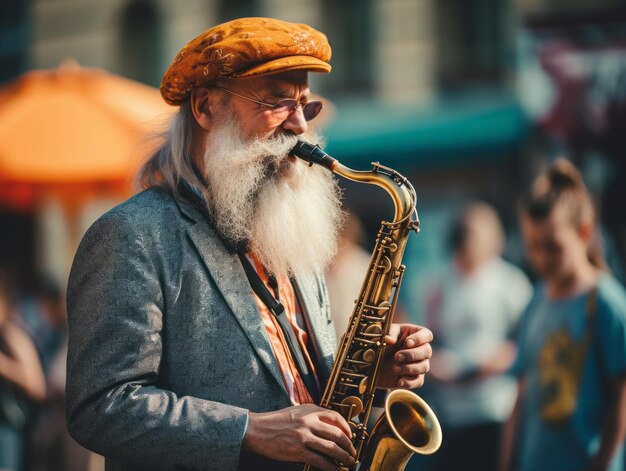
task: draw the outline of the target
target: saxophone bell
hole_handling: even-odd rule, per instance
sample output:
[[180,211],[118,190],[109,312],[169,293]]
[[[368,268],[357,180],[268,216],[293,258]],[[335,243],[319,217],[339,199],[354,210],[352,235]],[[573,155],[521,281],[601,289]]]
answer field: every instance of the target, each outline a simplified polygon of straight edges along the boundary
[[379,417],[370,435],[361,458],[361,464],[359,469],[372,471],[381,470],[403,470],[414,453],[425,455],[430,455],[437,451],[442,441],[442,433],[440,425],[433,411],[422,398],[410,391],[398,389],[390,392],[386,399],[384,414]]

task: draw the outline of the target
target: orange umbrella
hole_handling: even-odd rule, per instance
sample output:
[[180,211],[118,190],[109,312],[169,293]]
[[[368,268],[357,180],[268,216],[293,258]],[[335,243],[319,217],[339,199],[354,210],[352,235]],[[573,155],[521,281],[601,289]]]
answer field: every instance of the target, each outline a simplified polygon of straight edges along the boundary
[[0,90],[0,204],[29,208],[41,197],[52,193],[61,197],[65,201],[74,203],[92,194],[106,192],[121,196],[129,193],[132,176],[149,150],[147,137],[156,130],[160,130],[175,108],[164,104],[157,89],[96,69],[84,69],[74,64],[61,66],[57,69],[28,72]]

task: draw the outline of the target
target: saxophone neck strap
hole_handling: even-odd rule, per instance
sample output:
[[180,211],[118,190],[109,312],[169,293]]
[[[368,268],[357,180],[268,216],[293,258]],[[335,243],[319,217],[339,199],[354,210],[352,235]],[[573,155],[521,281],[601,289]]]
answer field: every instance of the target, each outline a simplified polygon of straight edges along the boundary
[[[270,311],[275,317],[287,342],[291,355],[294,360],[305,385],[315,403],[319,403],[320,393],[319,388],[316,380],[307,363],[300,344],[297,338],[292,325],[288,318],[284,307],[280,301],[273,296],[252,265],[245,254],[239,253],[239,257],[252,289]],[[278,294],[278,288],[277,283],[273,276],[269,276],[269,282]]]

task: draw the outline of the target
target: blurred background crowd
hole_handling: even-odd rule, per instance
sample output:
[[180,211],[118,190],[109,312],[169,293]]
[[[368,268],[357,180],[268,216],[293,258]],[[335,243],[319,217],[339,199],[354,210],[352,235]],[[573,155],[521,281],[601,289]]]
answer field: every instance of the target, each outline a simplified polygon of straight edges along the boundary
[[[525,257],[519,230],[517,204],[520,196],[540,170],[560,156],[575,163],[597,204],[604,252],[611,272],[623,283],[626,245],[624,137],[626,133],[626,3],[622,0],[95,0],[3,0],[0,6],[0,376],[0,433],[15,445],[0,452],[23,455],[22,470],[100,470],[103,463],[74,443],[64,431],[63,405],[66,329],[64,290],[73,254],[84,231],[99,215],[131,194],[133,173],[172,110],[162,102],[156,88],[171,59],[184,43],[210,26],[241,16],[270,16],[289,21],[304,22],[326,33],[333,48],[332,74],[311,76],[311,89],[322,96],[327,108],[319,119],[328,152],[353,169],[366,169],[377,160],[410,178],[417,190],[422,232],[410,238],[405,259],[407,269],[400,297],[400,315],[433,329],[454,332],[445,337],[468,357],[481,356],[481,348],[499,352],[494,372],[505,372],[515,354],[515,329],[536,278]],[[377,189],[341,181],[349,217],[339,254],[327,277],[340,334],[362,280],[380,221],[394,211],[390,201]],[[439,392],[434,409],[451,431],[481,421],[462,389]],[[476,315],[497,328],[493,338],[466,338],[443,312],[455,310],[454,303],[475,306]],[[505,421],[514,402],[514,384],[503,375],[490,386],[488,423]],[[489,265],[482,279],[465,280],[457,268],[478,266]],[[433,360],[433,379],[445,382],[451,362]],[[7,351],[23,351],[11,359],[10,372],[4,375]],[[439,358],[446,359],[448,345],[438,345]],[[497,444],[499,430],[485,431]],[[420,469],[433,465],[427,460],[419,463]]]

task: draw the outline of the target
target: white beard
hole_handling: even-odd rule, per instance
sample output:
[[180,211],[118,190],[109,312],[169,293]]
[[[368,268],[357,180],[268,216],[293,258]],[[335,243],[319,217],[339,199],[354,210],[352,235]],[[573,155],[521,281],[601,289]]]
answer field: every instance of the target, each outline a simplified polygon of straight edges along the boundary
[[208,185],[204,196],[210,209],[218,233],[231,244],[238,246],[244,245],[257,256],[267,270],[277,276],[307,274],[327,268],[336,252],[338,231],[343,220],[339,189],[332,175],[327,169],[317,166],[309,167],[301,160],[291,161],[286,157],[298,139],[319,143],[317,136],[295,136],[282,134],[271,139],[242,142],[239,130],[232,117],[228,117],[216,124],[207,139],[204,157],[205,177]]

